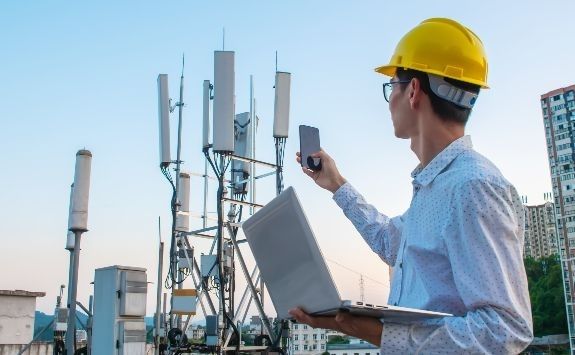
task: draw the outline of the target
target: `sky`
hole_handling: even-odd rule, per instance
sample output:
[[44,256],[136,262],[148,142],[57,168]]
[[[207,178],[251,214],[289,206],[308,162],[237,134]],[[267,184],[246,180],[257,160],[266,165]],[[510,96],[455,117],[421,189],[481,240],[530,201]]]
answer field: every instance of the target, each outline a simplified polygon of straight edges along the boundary
[[[202,82],[213,79],[213,51],[222,49],[235,51],[236,113],[249,111],[249,83],[252,75],[259,122],[255,158],[273,163],[275,157],[272,133],[276,50],[278,70],[292,73],[290,128],[284,168],[285,185],[295,186],[342,297],[359,299],[360,278],[363,274],[366,300],[384,304],[388,293],[388,269],[382,261],[372,253],[326,191],[315,186],[294,161],[298,146],[297,127],[303,124],[319,127],[322,147],[335,159],[343,175],[381,212],[393,217],[408,209],[411,196],[410,172],[418,163],[407,142],[394,137],[388,107],[382,95],[382,83],[388,80],[372,70],[388,61],[400,37],[427,17],[450,17],[470,27],[483,41],[489,61],[489,90],[482,90],[467,128],[477,150],[494,162],[530,204],[540,203],[551,189],[539,95],[574,84],[572,26],[575,2],[566,0],[536,1],[354,1],[326,0],[304,1],[102,1],[95,2],[23,1],[0,3],[0,70],[4,84],[0,86],[0,215],[0,288],[47,292],[37,303],[38,310],[52,313],[60,285],[68,282],[69,254],[65,247],[70,185],[73,181],[75,154],[81,148],[93,153],[88,230],[82,237],[77,299],[87,305],[96,268],[117,265],[146,267],[149,282],[147,314],[154,313],[159,234],[165,242],[170,232],[170,186],[159,170],[156,75],[168,74],[170,95],[176,102],[183,53],[185,57],[185,84],[182,135],[182,170],[203,174],[204,165],[201,149]],[[191,176],[191,213],[201,214],[203,185],[201,179]],[[266,204],[275,194],[273,177],[257,182],[257,203]],[[193,239],[196,255],[209,252],[210,241]],[[172,152],[175,152],[177,114],[171,114]],[[209,212],[215,211],[215,188],[209,185]],[[248,248],[242,247],[249,265],[253,265]],[[192,218],[192,228],[201,228],[201,221]],[[275,314],[268,298],[266,312]]]

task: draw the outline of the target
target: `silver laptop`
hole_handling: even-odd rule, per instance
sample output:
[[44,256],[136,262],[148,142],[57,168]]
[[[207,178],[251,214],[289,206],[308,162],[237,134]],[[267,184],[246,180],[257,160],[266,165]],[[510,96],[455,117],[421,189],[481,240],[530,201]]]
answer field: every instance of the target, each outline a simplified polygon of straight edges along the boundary
[[244,222],[242,228],[246,237],[262,276],[267,286],[278,317],[284,319],[292,318],[287,311],[295,307],[300,307],[308,313],[316,315],[334,315],[339,310],[346,310],[354,314],[394,320],[400,319],[405,321],[426,318],[450,316],[450,314],[385,305],[376,305],[341,299],[294,189],[291,186]]

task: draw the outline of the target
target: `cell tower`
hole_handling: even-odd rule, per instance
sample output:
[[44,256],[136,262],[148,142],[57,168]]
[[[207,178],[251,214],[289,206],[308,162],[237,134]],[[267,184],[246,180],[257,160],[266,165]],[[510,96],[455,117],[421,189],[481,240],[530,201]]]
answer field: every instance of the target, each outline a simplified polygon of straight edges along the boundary
[[365,296],[364,293],[364,283],[363,274],[360,274],[360,279],[359,283],[360,289],[360,300],[363,304]]
[[[274,135],[276,158],[275,164],[256,160],[256,125],[257,119],[252,77],[250,77],[250,112],[235,114],[235,51],[214,51],[214,82],[203,80],[202,151],[205,158],[204,174],[183,173],[180,169],[182,162],[180,158],[183,102],[183,68],[180,80],[180,100],[173,106],[168,93],[168,74],[159,74],[158,79],[160,150],[160,168],[173,188],[171,200],[172,224],[169,258],[170,262],[164,287],[171,289],[169,317],[164,310],[163,319],[159,312],[161,289],[157,293],[156,324],[164,323],[163,337],[167,340],[168,353],[188,353],[204,350],[217,353],[247,351],[257,351],[286,348],[290,342],[287,321],[271,323],[264,311],[264,285],[256,265],[250,273],[247,267],[239,245],[246,240],[237,240],[245,207],[251,215],[257,208],[264,207],[256,202],[256,180],[275,175],[276,179],[276,195],[283,191],[283,175],[282,170],[285,146],[289,128],[290,85],[291,77],[290,73],[275,71]],[[200,176],[203,181],[203,199],[202,228],[190,231],[190,178],[194,176]],[[256,339],[256,347],[241,347],[241,330],[238,325],[243,324],[253,302],[262,321],[261,335]],[[193,345],[188,341],[185,332],[191,319],[196,313],[196,305],[200,306],[201,311],[206,318],[206,330],[205,345]],[[170,152],[169,115],[177,106],[179,110],[178,121],[177,156],[175,161],[171,161]],[[208,186],[211,179],[217,182],[215,201],[217,212],[215,221],[207,216]],[[213,240],[210,251],[201,255],[199,264],[194,248],[194,238],[207,238]],[[247,285],[239,302],[235,298],[238,263]],[[269,171],[256,177],[256,165]],[[176,173],[175,184],[170,171],[171,166]],[[193,287],[186,288],[186,281],[191,278]],[[157,329],[156,336],[157,345],[161,335]],[[160,248],[160,264],[163,257]],[[213,114],[210,109],[213,100]],[[213,175],[207,173],[210,167]]]

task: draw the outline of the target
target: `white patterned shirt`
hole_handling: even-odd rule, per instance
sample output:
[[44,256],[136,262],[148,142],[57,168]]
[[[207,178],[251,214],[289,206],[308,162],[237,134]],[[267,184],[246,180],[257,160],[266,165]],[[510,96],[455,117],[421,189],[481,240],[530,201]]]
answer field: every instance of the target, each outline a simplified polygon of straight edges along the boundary
[[464,136],[454,141],[423,168],[419,167],[412,172],[413,196],[409,209],[402,215],[390,219],[376,210],[347,182],[332,196],[374,252],[393,268],[393,274],[388,304],[449,313],[455,316],[408,323],[384,322],[381,345],[381,354],[399,354],[420,353],[445,354],[450,353],[509,354],[521,352],[532,340],[532,320],[526,276],[522,258],[524,231],[524,215],[522,203],[515,189],[489,160],[473,150],[470,137]]

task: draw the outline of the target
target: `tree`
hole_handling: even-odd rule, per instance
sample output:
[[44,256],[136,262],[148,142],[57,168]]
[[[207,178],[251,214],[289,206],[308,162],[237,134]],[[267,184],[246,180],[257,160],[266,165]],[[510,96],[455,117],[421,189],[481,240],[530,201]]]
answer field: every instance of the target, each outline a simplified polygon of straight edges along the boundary
[[525,267],[527,275],[533,320],[534,330],[534,335],[537,337],[554,334],[568,334],[562,275],[562,268],[558,256],[554,255],[545,258],[535,259],[528,257],[524,260]]
[[327,344],[349,344],[349,339],[348,339],[345,337],[338,335],[333,335],[335,336],[330,336],[328,341]]

